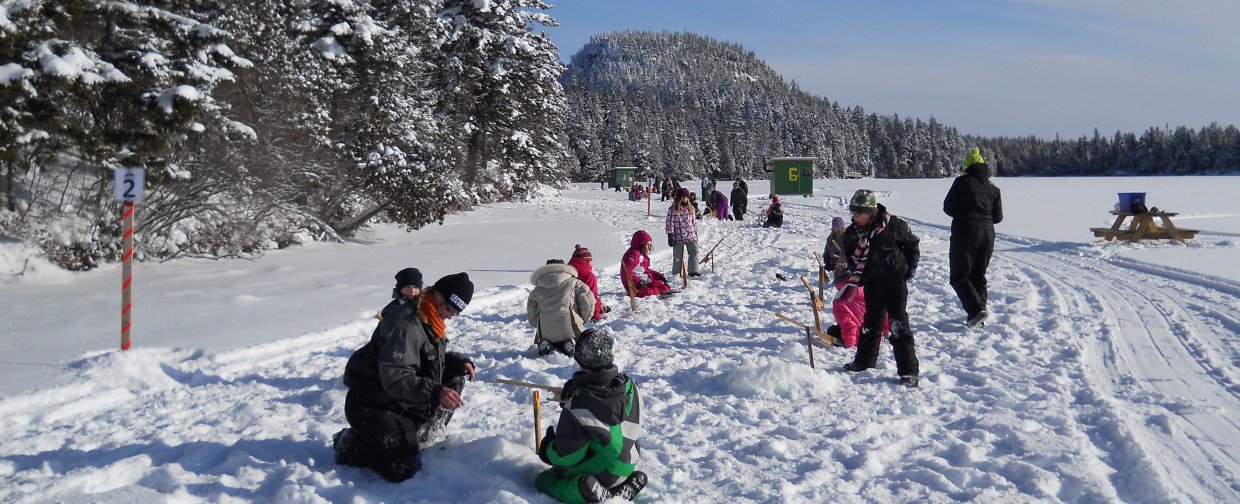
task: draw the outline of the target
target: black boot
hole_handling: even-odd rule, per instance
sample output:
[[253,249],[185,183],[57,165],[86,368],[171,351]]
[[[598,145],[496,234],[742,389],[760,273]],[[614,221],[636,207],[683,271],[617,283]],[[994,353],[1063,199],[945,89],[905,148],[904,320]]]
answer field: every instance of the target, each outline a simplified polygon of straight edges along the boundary
[[854,361],[844,364],[843,369],[847,372],[859,372],[867,370],[873,368],[873,366],[865,366]]
[[356,444],[356,435],[352,429],[347,427],[333,435],[334,460],[337,464],[353,466],[357,465],[352,454],[353,448]]
[[917,388],[919,383],[919,379],[918,375],[904,375],[899,377],[899,381],[902,386],[909,388]]
[[584,475],[578,481],[578,489],[584,500],[588,503],[596,503],[612,497],[611,491],[600,483],[598,480],[591,475]]
[[408,459],[384,464],[379,467],[375,467],[374,470],[391,483],[398,483],[406,480],[412,477],[421,469],[420,458],[416,455]]
[[612,496],[621,498],[629,501],[633,501],[638,493],[647,485],[647,478],[646,474],[640,471],[634,471],[629,478],[616,487],[612,492]]

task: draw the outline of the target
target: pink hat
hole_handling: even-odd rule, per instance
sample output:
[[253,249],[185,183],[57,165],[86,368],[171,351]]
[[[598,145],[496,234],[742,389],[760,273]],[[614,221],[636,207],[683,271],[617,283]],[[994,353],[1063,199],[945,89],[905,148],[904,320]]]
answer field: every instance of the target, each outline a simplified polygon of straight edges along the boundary
[[643,245],[652,241],[651,237],[646,231],[642,230],[638,230],[632,237],[630,245],[635,248]]

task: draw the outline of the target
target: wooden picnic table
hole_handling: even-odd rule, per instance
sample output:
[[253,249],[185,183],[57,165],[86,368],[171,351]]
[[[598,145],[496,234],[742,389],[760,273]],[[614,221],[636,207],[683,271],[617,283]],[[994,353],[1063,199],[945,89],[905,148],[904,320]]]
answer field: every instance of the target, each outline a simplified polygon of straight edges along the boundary
[[[1193,239],[1200,230],[1177,228],[1170,219],[1179,213],[1161,211],[1136,214],[1130,212],[1110,211],[1116,218],[1110,228],[1090,228],[1095,237],[1102,237],[1109,241],[1117,238],[1134,243],[1144,239],[1156,240],[1161,239],[1173,239],[1183,243],[1188,239]],[[1161,222],[1161,227],[1155,220],[1156,216]]]

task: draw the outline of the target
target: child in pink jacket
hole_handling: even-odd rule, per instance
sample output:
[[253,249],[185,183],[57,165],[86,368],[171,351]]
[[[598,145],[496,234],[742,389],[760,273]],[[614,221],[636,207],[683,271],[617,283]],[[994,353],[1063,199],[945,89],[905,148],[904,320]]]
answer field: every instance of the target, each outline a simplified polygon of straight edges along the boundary
[[642,297],[665,294],[671,291],[665,276],[661,273],[650,269],[650,260],[648,255],[653,247],[652,238],[645,230],[638,230],[632,237],[630,247],[622,257],[621,281],[625,289],[632,288],[635,292],[636,297]]
[[[859,334],[866,310],[865,306],[864,287],[856,286],[854,292],[839,296],[832,302],[832,310],[837,324],[828,328],[827,333],[840,339],[846,348],[853,348],[857,346]],[[832,231],[825,248],[823,258],[824,267],[831,268],[836,292],[843,290],[851,273],[848,269],[846,257],[841,248],[842,235],[847,226],[843,218],[835,217],[832,222]],[[884,321],[883,334],[889,334],[889,321]]]

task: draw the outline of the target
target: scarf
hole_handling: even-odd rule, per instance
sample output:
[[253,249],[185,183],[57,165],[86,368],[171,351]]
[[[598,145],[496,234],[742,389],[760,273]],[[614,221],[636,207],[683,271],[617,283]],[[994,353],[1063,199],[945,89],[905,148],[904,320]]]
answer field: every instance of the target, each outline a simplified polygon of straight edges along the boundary
[[853,262],[856,264],[856,269],[848,281],[854,284],[859,283],[860,276],[863,275],[870,250],[870,246],[874,238],[884,230],[889,223],[890,214],[885,214],[882,221],[875,223],[874,229],[870,232],[862,235],[855,250],[852,255]]
[[438,340],[445,340],[446,326],[444,319],[438,314],[436,305],[433,295],[425,295],[421,303],[418,315],[421,321],[432,326],[432,331]]

